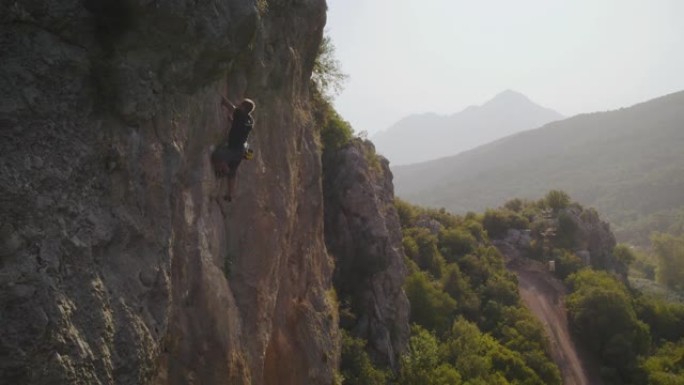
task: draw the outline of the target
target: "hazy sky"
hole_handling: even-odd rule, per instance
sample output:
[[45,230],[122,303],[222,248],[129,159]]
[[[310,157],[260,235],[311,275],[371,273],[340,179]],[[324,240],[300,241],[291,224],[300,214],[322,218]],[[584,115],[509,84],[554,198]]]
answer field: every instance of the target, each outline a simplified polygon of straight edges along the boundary
[[366,130],[371,134],[384,129],[406,115],[421,112],[453,113],[473,104],[480,104],[506,88],[523,93],[538,103],[567,115],[625,107],[648,99],[684,89],[684,0],[329,0],[327,33],[332,37],[343,71],[349,75],[344,92],[338,96],[335,103],[338,110],[359,131]]

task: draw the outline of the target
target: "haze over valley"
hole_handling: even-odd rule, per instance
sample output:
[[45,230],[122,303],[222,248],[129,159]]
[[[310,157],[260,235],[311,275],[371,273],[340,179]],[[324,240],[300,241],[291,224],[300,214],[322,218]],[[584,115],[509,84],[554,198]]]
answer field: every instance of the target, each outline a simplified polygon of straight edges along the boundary
[[[677,220],[677,212],[684,209],[684,98],[684,91],[615,111],[584,114],[549,124],[537,129],[518,133],[455,156],[413,165],[393,167],[397,194],[404,199],[434,207],[444,207],[454,212],[480,211],[488,207],[497,207],[511,197],[537,199],[551,189],[562,189],[583,204],[596,208],[610,220],[624,236],[639,239],[640,243],[646,243],[651,230],[665,230]],[[649,229],[644,220],[651,216],[668,216],[672,217],[659,225],[665,228]]]
[[471,106],[460,112],[445,117],[432,113],[413,115],[404,118],[385,130],[378,133],[371,138],[378,152],[389,159],[393,166],[420,162],[456,154],[514,133],[538,127],[555,120],[559,120],[564,117],[554,110],[537,105],[523,94],[510,90],[506,90],[479,106]]

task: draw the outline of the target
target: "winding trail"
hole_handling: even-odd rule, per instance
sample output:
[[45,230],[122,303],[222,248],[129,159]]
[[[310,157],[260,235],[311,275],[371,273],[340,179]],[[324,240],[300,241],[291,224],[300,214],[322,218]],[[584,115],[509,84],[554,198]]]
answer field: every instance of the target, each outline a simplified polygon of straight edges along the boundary
[[517,258],[507,262],[507,268],[517,275],[520,295],[527,306],[542,323],[550,341],[551,357],[559,367],[564,385],[598,385],[602,384],[597,368],[592,367],[575,346],[570,335],[564,301],[565,289],[561,282],[546,272],[542,264],[532,261]]

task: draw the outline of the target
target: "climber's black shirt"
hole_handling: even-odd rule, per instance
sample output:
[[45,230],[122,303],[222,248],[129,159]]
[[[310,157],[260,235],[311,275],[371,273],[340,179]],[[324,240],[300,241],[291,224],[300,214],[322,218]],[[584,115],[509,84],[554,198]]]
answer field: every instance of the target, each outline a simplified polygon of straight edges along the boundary
[[247,113],[236,107],[233,114],[233,119],[231,129],[228,138],[228,146],[231,148],[240,149],[244,148],[244,145],[254,124],[253,118]]

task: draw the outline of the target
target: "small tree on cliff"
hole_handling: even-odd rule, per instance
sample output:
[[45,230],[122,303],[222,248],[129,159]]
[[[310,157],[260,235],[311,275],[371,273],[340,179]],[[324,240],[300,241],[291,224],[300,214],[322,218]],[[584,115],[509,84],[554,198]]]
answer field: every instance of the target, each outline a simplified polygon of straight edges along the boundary
[[335,48],[329,36],[324,36],[320,45],[318,53],[315,60],[311,79],[315,87],[324,98],[331,99],[342,91],[343,87],[343,83],[348,76],[341,71],[339,62],[335,56]]
[[311,80],[311,85],[314,119],[320,129],[321,142],[325,150],[335,150],[347,144],[353,138],[353,130],[350,124],[342,118],[332,105],[332,98],[342,90],[342,83],[348,76],[341,71],[339,62],[334,56],[335,48],[329,36],[324,36],[319,48],[314,64]]

